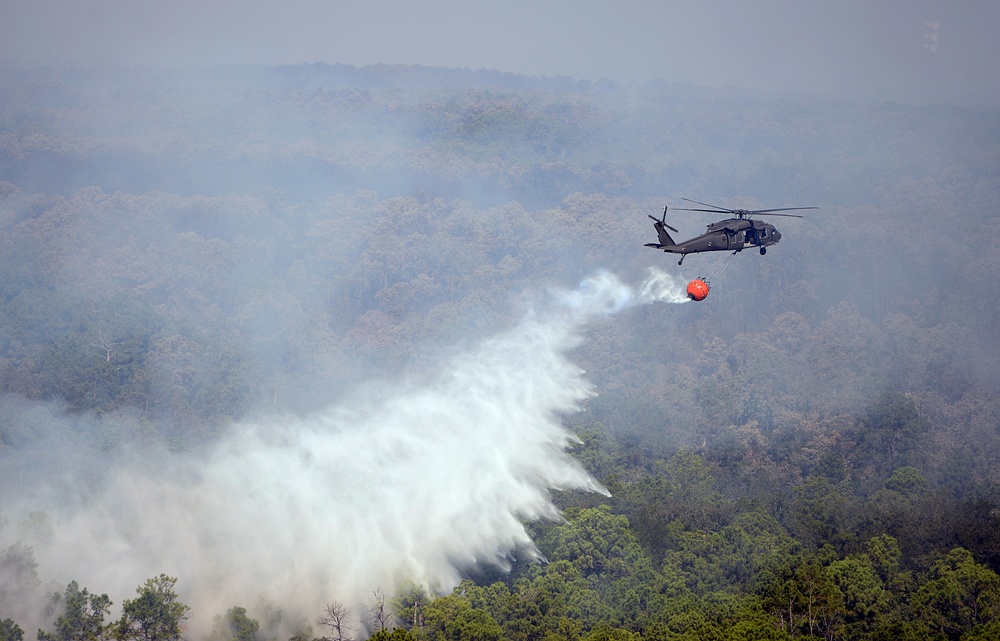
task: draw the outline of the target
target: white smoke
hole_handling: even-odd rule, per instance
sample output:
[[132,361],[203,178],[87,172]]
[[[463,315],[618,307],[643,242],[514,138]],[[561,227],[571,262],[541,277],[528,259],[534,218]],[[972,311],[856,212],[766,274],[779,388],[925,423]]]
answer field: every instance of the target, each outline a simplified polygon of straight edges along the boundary
[[687,302],[680,285],[663,272],[654,272],[636,291],[605,272],[586,280],[576,291],[555,293],[544,311],[531,312],[519,325],[450,360],[437,373],[422,380],[364,389],[349,401],[312,416],[242,424],[210,452],[160,464],[133,465],[116,473],[106,491],[71,514],[55,514],[52,542],[38,550],[40,575],[73,579],[99,593],[127,595],[147,578],[162,572],[178,577],[183,599],[204,615],[197,627],[206,626],[208,617],[235,605],[251,606],[261,599],[312,618],[332,599],[357,607],[377,588],[388,594],[403,581],[411,581],[433,592],[448,592],[459,580],[461,570],[473,564],[506,565],[513,554],[535,554],[523,522],[559,516],[550,499],[550,489],[606,492],[566,451],[576,438],[561,425],[561,417],[578,409],[594,390],[568,356],[590,321],[632,305],[656,301]]

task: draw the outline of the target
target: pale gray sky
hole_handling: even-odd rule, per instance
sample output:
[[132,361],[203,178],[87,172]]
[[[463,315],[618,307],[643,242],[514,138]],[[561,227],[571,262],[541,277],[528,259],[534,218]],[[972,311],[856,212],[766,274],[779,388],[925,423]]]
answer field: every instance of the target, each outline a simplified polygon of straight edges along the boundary
[[[492,2],[465,0],[100,0],[0,0],[0,62],[10,65],[50,62],[89,65],[109,62],[147,65],[284,64],[315,62],[354,64],[397,63],[507,71],[519,74],[644,82],[654,78],[707,85],[798,91],[866,98],[1000,105],[1000,3],[996,0],[508,0]],[[929,53],[932,32],[937,34],[937,53]]]

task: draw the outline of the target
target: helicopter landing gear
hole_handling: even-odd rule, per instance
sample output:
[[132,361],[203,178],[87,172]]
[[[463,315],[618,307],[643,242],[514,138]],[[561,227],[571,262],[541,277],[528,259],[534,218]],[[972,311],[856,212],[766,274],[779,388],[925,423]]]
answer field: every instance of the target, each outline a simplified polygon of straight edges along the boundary
[[759,251],[761,255],[765,255],[766,253],[766,247],[763,247],[763,246],[759,248]]
[[678,262],[679,267],[681,264],[682,266],[683,261],[686,256],[686,254],[682,254],[681,258]]

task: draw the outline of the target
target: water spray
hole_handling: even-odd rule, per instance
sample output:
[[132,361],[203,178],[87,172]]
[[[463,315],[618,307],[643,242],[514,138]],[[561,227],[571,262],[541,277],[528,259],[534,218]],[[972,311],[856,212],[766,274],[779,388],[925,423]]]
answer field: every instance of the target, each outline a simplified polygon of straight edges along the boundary
[[568,356],[589,323],[633,306],[655,302],[684,303],[683,283],[654,270],[638,288],[631,288],[606,271],[593,275],[572,292],[555,292],[549,305],[526,316],[519,325],[448,361],[438,372],[417,382],[365,387],[343,403],[311,416],[244,422],[203,455],[178,457],[157,468],[121,465],[103,493],[69,510],[55,510],[53,539],[37,550],[40,574],[66,582],[73,579],[98,591],[125,595],[146,579],[162,572],[178,577],[183,600],[208,618],[235,605],[253,606],[262,598],[288,612],[298,610],[310,618],[333,599],[360,610],[374,588],[390,594],[405,581],[433,593],[447,593],[460,579],[461,570],[477,564],[508,567],[512,556],[538,556],[523,523],[559,515],[549,496],[552,489],[607,492],[567,451],[577,438],[562,425],[562,417],[579,410],[595,390]]

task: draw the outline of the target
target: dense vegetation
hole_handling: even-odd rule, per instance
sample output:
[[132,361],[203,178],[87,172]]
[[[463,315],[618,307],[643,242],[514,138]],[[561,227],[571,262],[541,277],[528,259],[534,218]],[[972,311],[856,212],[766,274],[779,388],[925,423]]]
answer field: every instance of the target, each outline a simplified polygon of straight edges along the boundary
[[[183,74],[145,69],[7,71],[0,83],[0,439],[3,505],[45,469],[53,440],[25,400],[59,403],[71,415],[61,439],[110,453],[144,438],[184,451],[211,441],[235,420],[263,407],[305,411],[324,404],[355,382],[418,366],[433,347],[506,327],[521,313],[517,297],[540,286],[568,286],[599,267],[637,278],[651,263],[674,269],[673,259],[640,247],[653,233],[646,216],[683,196],[747,208],[819,205],[815,216],[780,221],[785,240],[767,255],[691,256],[679,273],[712,270],[713,291],[704,304],[633,309],[595,326],[575,355],[600,394],[567,420],[583,442],[575,453],[612,496],[557,494],[566,520],[529,525],[547,564],[520,560],[509,573],[474,567],[451,595],[377,595],[361,629],[335,602],[300,634],[308,638],[588,640],[669,639],[992,639],[1000,637],[1000,250],[994,239],[1000,200],[1000,119],[995,112],[950,107],[820,102],[804,96],[747,95],[660,83],[639,87],[408,67],[313,67],[212,69]],[[213,641],[277,637],[280,616],[235,605],[225,613],[189,611],[173,590],[185,581],[161,575],[122,600],[121,619],[108,620],[112,600],[72,583],[59,591],[43,641],[179,638],[189,613],[215,618]],[[17,610],[19,594],[41,590],[34,563],[37,524],[27,520],[0,556],[0,619]],[[22,641],[23,629],[9,617],[0,622],[0,641]],[[707,221],[674,215],[670,221],[692,236]]]

